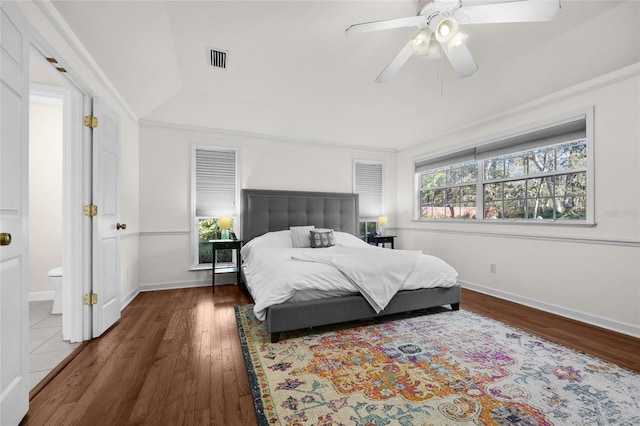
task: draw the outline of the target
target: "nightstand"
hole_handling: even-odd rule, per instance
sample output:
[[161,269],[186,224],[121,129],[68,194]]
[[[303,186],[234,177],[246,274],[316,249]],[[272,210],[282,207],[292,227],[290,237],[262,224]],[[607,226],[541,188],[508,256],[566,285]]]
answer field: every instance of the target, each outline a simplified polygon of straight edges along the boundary
[[[241,249],[243,244],[243,240],[212,240],[208,241],[212,244],[212,292],[215,292],[215,277],[216,273],[223,273],[233,272],[237,272],[237,284],[241,286],[241,264],[242,266]],[[236,250],[236,267],[223,269],[218,272],[216,272],[216,250]]]
[[378,246],[382,244],[383,248],[387,242],[391,244],[391,249],[394,249],[394,240],[396,236],[392,236],[388,235],[387,236],[373,235],[367,235],[367,243]]

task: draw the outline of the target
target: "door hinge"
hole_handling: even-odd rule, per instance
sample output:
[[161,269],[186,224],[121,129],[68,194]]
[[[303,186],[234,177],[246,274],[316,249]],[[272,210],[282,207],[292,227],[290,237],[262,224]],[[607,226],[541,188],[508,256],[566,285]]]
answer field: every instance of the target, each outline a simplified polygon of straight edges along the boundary
[[98,127],[98,118],[94,116],[85,116],[83,120],[84,124],[85,127],[94,128]]
[[83,299],[84,306],[85,305],[94,305],[98,303],[98,298],[97,294],[91,293],[87,294],[84,294]]
[[84,205],[83,208],[83,214],[86,216],[96,216],[97,214],[97,206],[95,205]]

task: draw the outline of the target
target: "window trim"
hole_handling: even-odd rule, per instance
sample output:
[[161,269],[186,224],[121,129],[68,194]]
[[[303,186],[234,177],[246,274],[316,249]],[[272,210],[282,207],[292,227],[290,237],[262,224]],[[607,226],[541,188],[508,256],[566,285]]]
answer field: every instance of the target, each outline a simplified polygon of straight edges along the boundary
[[240,150],[235,147],[230,147],[214,145],[191,144],[191,157],[190,182],[191,186],[190,211],[190,236],[189,240],[190,252],[190,265],[191,270],[208,270],[212,268],[210,263],[202,264],[199,263],[199,222],[200,216],[196,216],[196,150],[225,151],[235,151],[235,193],[235,212],[232,217],[233,221],[233,230],[238,236],[240,228],[241,179],[240,168]]
[[[457,149],[437,152],[433,155],[414,157],[414,214],[413,221],[424,223],[478,223],[501,224],[571,226],[581,226],[591,227],[596,225],[595,210],[595,167],[594,154],[595,150],[594,115],[595,106],[591,106],[568,114],[547,119],[532,125],[510,130],[482,139],[471,146],[467,145],[460,145]],[[586,168],[587,180],[587,188],[586,195],[587,199],[586,220],[543,219],[539,220],[515,218],[505,218],[490,220],[484,220],[484,181],[476,183],[476,198],[481,214],[475,219],[430,219],[421,217],[421,205],[420,201],[421,185],[420,177],[425,165],[429,165],[433,168],[441,167],[445,165],[468,161],[470,151],[487,152],[496,148],[504,151],[503,141],[510,139],[516,140],[521,136],[538,132],[568,123],[583,119],[585,123],[584,138],[586,142],[587,164]],[[478,165],[478,176],[484,178],[484,161],[487,155],[481,155],[481,158],[476,158]],[[540,146],[548,146],[555,145],[562,142],[553,141]],[[513,154],[522,150],[514,147]],[[528,150],[525,143],[522,152]],[[503,152],[495,157],[508,154]],[[557,175],[564,174],[559,172],[552,174]]]

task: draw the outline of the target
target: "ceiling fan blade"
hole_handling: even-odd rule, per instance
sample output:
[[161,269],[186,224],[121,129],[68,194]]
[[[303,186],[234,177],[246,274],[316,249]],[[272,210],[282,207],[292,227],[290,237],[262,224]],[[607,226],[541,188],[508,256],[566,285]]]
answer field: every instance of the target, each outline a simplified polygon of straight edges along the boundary
[[456,10],[454,15],[460,24],[508,23],[513,22],[538,22],[551,20],[560,11],[560,0],[523,0],[518,1],[471,6],[464,6]]
[[478,67],[465,42],[463,42],[451,50],[450,50],[447,43],[440,43],[442,51],[447,57],[458,77],[462,78],[470,76],[478,70]]
[[376,79],[375,81],[379,83],[384,83],[390,81],[401,67],[406,63],[409,58],[413,55],[413,51],[411,47],[411,41],[409,41],[404,47],[388,65]]
[[367,23],[355,24],[346,29],[345,34],[348,35],[358,34],[383,30],[405,27],[414,27],[423,28],[427,27],[427,19],[423,16],[414,16],[412,17],[395,19],[371,22]]

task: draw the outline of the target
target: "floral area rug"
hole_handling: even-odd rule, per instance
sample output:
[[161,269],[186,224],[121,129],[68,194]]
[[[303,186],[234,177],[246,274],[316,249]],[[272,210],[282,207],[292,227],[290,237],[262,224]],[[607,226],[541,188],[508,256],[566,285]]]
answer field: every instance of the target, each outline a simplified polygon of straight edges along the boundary
[[352,328],[334,327],[285,333],[280,342],[272,344],[266,326],[255,318],[251,305],[236,306],[236,317],[259,425],[441,425],[464,424],[491,425],[640,425],[640,374],[633,372],[465,310],[413,316],[394,316],[390,321],[359,324]]

